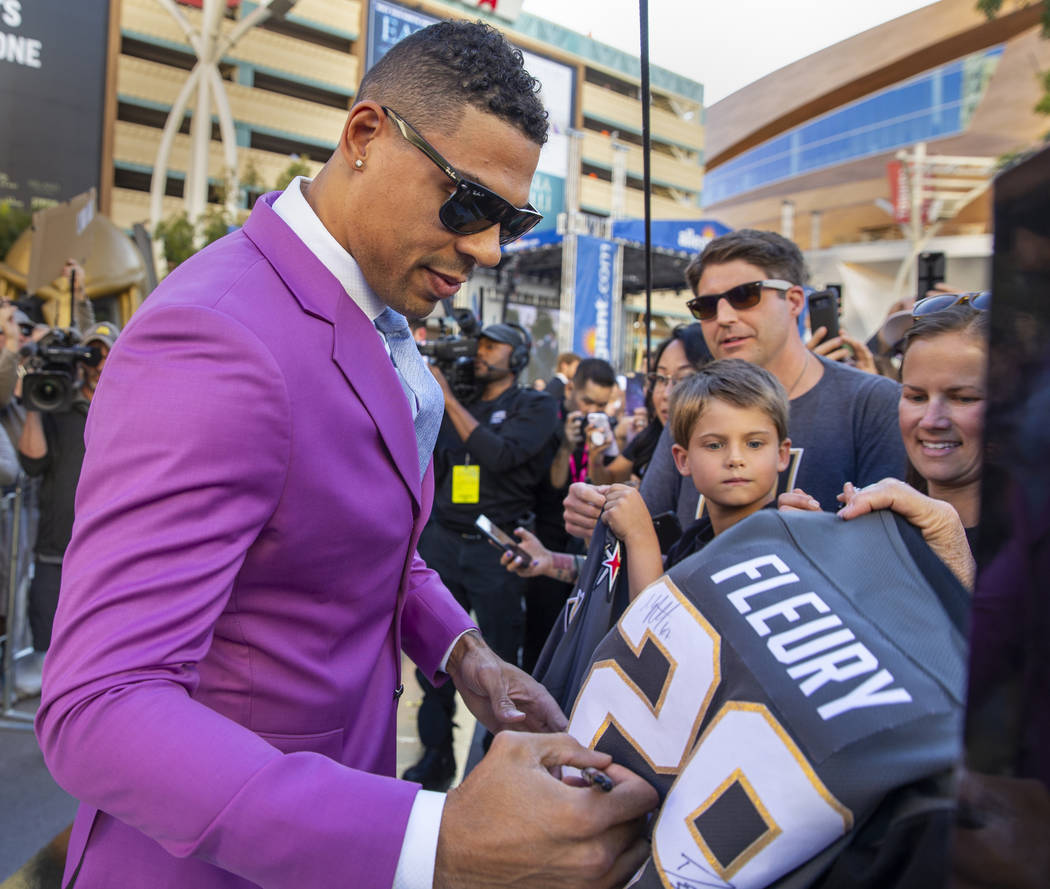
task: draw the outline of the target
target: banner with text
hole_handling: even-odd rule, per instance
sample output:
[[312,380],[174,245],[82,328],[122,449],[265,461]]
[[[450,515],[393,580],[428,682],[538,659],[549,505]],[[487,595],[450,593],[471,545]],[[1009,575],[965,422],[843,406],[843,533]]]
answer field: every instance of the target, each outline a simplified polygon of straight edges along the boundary
[[620,246],[611,241],[582,235],[577,238],[574,315],[573,351],[582,356],[602,358],[610,361],[613,351],[613,339],[619,283],[616,279],[618,265],[617,256]]
[[110,0],[0,0],[0,173],[0,201],[12,200],[28,211],[42,209],[99,185]]
[[[534,53],[523,51],[525,67],[541,84],[539,97],[549,115],[550,130],[547,143],[543,146],[528,200],[545,217],[533,231],[555,230],[558,215],[565,211],[565,182],[568,170],[569,132],[572,122],[575,97],[575,69]],[[441,20],[433,16],[384,0],[374,0],[369,8],[366,69],[371,68],[394,45],[411,34]]]

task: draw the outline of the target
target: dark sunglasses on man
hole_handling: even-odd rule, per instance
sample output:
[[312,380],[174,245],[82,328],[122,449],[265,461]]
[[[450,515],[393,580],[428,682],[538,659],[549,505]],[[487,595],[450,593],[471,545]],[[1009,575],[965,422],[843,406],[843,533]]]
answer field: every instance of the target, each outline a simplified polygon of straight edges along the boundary
[[725,299],[735,311],[752,308],[760,302],[763,290],[768,288],[785,292],[795,285],[787,281],[779,279],[770,279],[751,282],[735,286],[724,293],[698,296],[688,301],[686,305],[694,317],[701,321],[713,320],[717,315],[719,301]]
[[543,218],[530,204],[523,208],[518,208],[490,189],[463,177],[405,120],[389,107],[382,106],[383,110],[408,142],[421,151],[455,183],[456,189],[440,208],[439,217],[444,226],[455,233],[469,235],[499,225],[499,241],[502,246],[512,242],[528,232]]
[[977,311],[985,311],[990,308],[991,300],[991,292],[987,291],[980,292],[946,293],[929,296],[917,301],[912,308],[912,317],[917,319],[943,310],[959,304],[967,304]]

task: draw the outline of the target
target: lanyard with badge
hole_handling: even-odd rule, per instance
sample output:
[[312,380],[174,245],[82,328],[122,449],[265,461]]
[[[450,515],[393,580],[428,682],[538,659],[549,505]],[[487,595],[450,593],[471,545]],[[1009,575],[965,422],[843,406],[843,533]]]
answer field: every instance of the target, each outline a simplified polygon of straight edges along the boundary
[[452,479],[451,502],[455,504],[478,504],[480,499],[480,466],[470,464],[470,457],[469,452],[465,457],[465,462],[461,465],[453,465],[452,470]]

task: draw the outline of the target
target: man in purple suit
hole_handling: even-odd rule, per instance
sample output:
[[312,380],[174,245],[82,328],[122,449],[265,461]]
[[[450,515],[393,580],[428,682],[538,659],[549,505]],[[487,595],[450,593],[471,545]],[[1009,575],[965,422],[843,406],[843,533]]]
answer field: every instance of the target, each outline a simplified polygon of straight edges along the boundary
[[[58,781],[82,801],[69,846],[66,881],[80,889],[204,889],[373,887],[572,886],[621,884],[646,856],[638,820],[657,800],[648,784],[560,733],[566,719],[531,679],[494,656],[464,613],[414,551],[434,497],[429,455],[436,429],[435,384],[412,346],[404,316],[418,319],[455,292],[475,266],[498,263],[501,245],[526,232],[539,216],[526,203],[547,120],[519,55],[484,24],[443,23],[406,38],[366,75],[333,156],[315,179],[261,198],[245,226],[182,265],[150,296],[112,351],[88,421],[87,449],[37,728],[48,766]],[[403,650],[436,682],[450,675],[473,711],[490,729],[524,728],[535,733],[502,732],[481,765],[447,797],[395,779],[395,721]],[[563,783],[552,774],[562,764],[606,768],[616,785],[610,793]]]

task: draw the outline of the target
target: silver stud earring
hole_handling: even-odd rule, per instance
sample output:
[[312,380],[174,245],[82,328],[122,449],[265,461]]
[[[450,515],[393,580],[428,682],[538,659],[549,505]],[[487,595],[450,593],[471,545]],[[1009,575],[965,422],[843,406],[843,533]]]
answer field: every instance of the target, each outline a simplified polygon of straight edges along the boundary
[[360,159],[356,159],[354,162],[355,169],[361,170],[364,166],[364,162]]

